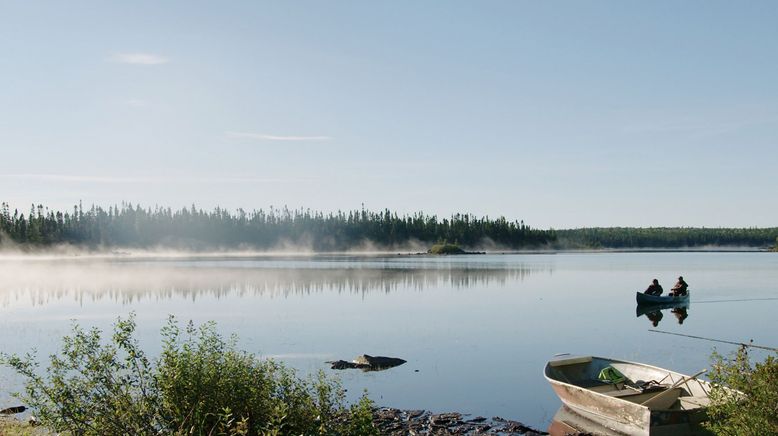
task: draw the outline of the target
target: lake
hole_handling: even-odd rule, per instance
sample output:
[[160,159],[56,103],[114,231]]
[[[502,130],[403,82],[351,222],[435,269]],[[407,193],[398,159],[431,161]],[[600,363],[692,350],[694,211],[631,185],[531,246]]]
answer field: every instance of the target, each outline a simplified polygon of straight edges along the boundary
[[[238,334],[240,347],[264,357],[276,358],[306,374],[321,370],[338,375],[354,399],[366,389],[378,405],[441,412],[450,411],[514,419],[544,430],[561,404],[541,375],[546,359],[558,353],[593,354],[643,362],[690,374],[708,366],[713,347],[727,354],[737,346],[648,331],[655,330],[777,347],[778,254],[747,252],[644,252],[632,253],[495,254],[442,257],[416,256],[307,256],[107,258],[0,258],[0,351],[21,354],[35,347],[41,357],[57,350],[72,321],[108,330],[117,317],[136,313],[139,339],[151,353],[159,350],[160,329],[169,315],[199,323],[214,319],[223,335]],[[651,319],[636,314],[635,292],[644,290],[657,277],[667,292],[679,275],[684,275],[692,295],[686,319],[666,310],[655,328]],[[353,358],[363,353],[404,358],[408,363],[382,372],[332,371],[324,361]],[[0,409],[16,402],[7,393],[21,388],[20,381],[6,368],[0,369]]]

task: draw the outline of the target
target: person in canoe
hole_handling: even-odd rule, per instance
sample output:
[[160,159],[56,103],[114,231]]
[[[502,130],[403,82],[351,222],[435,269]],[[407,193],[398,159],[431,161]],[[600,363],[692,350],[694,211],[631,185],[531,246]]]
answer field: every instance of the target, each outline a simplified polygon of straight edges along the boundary
[[671,290],[670,295],[675,296],[681,296],[687,294],[688,284],[684,280],[682,276],[678,276],[678,281]]
[[653,295],[658,296],[662,294],[663,290],[662,286],[659,283],[657,279],[653,279],[652,284],[646,289],[644,293],[648,295]]

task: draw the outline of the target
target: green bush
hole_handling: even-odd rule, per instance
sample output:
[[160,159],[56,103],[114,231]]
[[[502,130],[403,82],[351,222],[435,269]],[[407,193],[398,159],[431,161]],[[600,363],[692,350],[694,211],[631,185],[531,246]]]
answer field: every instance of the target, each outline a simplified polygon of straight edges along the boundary
[[726,435],[778,435],[778,360],[773,356],[768,356],[764,362],[752,364],[745,346],[728,359],[714,351],[712,358],[712,370],[709,376],[714,385],[711,395],[711,405],[708,410],[710,420],[705,426],[717,434]]
[[132,314],[129,319],[117,321],[110,341],[104,341],[98,329],[85,330],[74,324],[72,335],[64,337],[61,354],[51,356],[51,363],[43,373],[34,356],[3,356],[3,360],[26,379],[25,393],[18,396],[35,411],[42,424],[53,430],[78,435],[160,434],[215,435],[369,434],[375,432],[372,422],[372,404],[366,396],[350,408],[346,408],[344,391],[337,381],[320,372],[316,378],[299,379],[295,372],[272,360],[262,360],[236,348],[236,337],[226,340],[216,332],[215,323],[207,323],[197,328],[190,322],[183,331],[172,316],[163,331],[163,349],[159,358],[151,363],[134,338],[135,322]]

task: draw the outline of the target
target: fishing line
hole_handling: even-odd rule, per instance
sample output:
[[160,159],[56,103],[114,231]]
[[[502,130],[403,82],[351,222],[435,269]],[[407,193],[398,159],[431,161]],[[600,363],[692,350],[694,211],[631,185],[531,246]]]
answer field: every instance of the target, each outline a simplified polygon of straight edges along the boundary
[[686,337],[704,340],[723,343],[753,348],[763,349],[778,352],[778,348],[757,345],[737,342],[715,339],[683,334],[664,331],[659,330],[649,329],[648,332],[653,332],[666,334]]
[[727,302],[734,302],[757,301],[778,301],[778,297],[772,297],[770,298],[763,298],[741,299],[719,300],[697,301],[693,302],[696,304],[714,303]]

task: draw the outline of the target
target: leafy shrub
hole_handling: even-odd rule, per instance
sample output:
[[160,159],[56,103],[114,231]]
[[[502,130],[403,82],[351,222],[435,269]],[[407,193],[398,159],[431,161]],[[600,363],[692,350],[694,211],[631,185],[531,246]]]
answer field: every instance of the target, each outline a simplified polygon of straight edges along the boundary
[[708,410],[710,421],[705,425],[716,434],[729,435],[778,435],[778,360],[773,356],[768,356],[764,362],[752,364],[745,346],[740,348],[729,360],[714,350],[712,370],[709,376],[714,385],[711,395],[711,405]]
[[375,431],[372,422],[372,402],[365,396],[349,409],[345,405],[345,394],[339,383],[320,372],[316,378],[301,379],[290,369],[273,360],[262,360],[236,348],[236,337],[226,340],[216,332],[215,323],[207,323],[197,328],[190,322],[183,331],[172,316],[162,331],[163,351],[153,364],[140,348],[134,334],[136,325],[132,314],[129,319],[117,321],[110,341],[104,341],[98,329],[85,330],[74,324],[72,335],[64,337],[61,354],[51,356],[51,365],[42,373],[34,355],[4,356],[4,360],[27,380],[24,394],[19,397],[35,410],[42,424],[52,429],[77,435],[160,434],[203,435],[370,434]]

